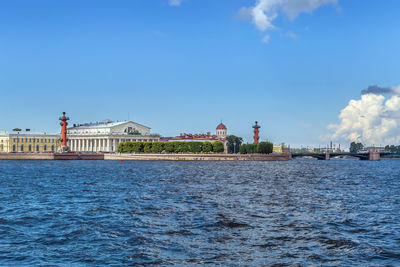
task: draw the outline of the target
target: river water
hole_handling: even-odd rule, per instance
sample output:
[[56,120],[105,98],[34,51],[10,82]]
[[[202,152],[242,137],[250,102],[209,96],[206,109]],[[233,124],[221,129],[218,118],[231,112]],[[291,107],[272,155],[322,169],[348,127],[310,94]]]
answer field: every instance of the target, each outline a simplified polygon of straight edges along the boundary
[[130,265],[189,266],[193,265],[252,266],[272,265],[327,266],[365,266],[400,265],[400,161],[384,160],[377,162],[346,160],[319,161],[308,159],[298,159],[288,162],[150,162],[84,161],[0,161],[0,266],[41,265],[72,266]]

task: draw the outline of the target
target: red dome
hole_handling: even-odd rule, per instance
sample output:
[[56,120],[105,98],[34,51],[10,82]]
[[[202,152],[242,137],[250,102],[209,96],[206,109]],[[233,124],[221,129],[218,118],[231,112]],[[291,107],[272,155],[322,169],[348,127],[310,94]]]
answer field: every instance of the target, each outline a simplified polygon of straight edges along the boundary
[[216,129],[219,130],[226,130],[227,129],[225,125],[222,123],[220,123],[217,127]]

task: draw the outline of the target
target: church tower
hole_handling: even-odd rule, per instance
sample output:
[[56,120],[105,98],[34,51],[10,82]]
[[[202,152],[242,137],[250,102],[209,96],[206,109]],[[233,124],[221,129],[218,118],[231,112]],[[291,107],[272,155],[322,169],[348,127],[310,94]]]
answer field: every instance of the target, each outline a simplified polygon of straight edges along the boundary
[[227,136],[227,129],[225,125],[221,122],[217,127],[216,129],[216,133],[217,137],[224,138],[228,137]]

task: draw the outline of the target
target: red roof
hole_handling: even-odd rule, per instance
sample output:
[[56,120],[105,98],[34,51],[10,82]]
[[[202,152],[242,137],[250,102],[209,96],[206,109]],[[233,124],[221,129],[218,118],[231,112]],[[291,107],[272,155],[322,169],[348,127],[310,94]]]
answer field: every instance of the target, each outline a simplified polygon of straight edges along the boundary
[[225,125],[222,123],[220,123],[217,127],[216,129],[219,130],[226,130],[227,129]]

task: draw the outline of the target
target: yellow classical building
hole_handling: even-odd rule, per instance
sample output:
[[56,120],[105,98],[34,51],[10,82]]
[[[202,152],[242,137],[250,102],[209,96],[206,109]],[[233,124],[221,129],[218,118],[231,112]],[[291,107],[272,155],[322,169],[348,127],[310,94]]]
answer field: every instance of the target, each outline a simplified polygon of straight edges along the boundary
[[21,152],[54,152],[58,150],[60,143],[60,135],[50,135],[43,133],[32,133],[28,131],[22,132],[11,132],[13,133],[5,132],[0,132],[0,153]]

